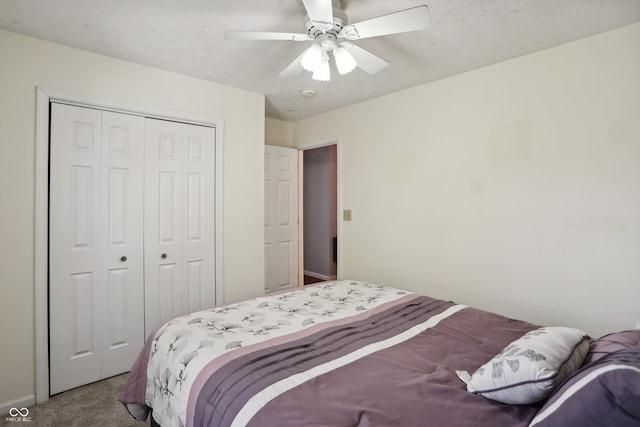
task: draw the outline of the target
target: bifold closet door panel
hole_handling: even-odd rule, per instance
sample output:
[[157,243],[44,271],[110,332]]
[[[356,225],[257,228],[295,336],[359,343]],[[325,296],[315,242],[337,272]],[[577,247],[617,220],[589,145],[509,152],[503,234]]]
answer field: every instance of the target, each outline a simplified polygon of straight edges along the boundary
[[173,122],[151,119],[145,121],[145,217],[145,336],[149,335],[160,322],[183,312],[182,267],[182,223],[181,219],[182,155],[182,145],[181,124]]
[[183,282],[186,286],[185,303],[185,311],[193,311],[213,306],[215,302],[214,241],[214,221],[215,217],[214,206],[215,134],[212,128],[193,125],[183,125],[183,174],[184,190],[182,195],[183,249]]
[[133,362],[142,348],[144,340],[144,294],[143,213],[144,117],[110,112],[103,112],[102,137],[102,187],[101,191],[103,203],[102,213],[104,217],[102,230],[105,249],[103,260],[106,275],[103,302],[104,316],[102,336],[104,354],[102,372],[103,378],[129,371]]
[[102,257],[100,194],[101,162],[101,129],[102,113],[96,110],[52,104],[51,119],[50,161],[53,166],[50,171],[50,208],[49,287],[50,343],[50,393],[54,394],[101,379],[100,308],[100,286],[104,279],[101,263]]
[[53,103],[51,109],[49,239],[50,392],[54,394],[129,370],[143,343],[142,314],[143,302],[142,189],[141,181],[144,153],[143,139],[144,119],[92,109]]
[[146,118],[145,142],[146,152],[145,175],[145,335],[149,335],[160,323],[182,313],[213,306],[215,299],[214,252],[214,234],[215,214],[214,210],[215,130],[211,128]]

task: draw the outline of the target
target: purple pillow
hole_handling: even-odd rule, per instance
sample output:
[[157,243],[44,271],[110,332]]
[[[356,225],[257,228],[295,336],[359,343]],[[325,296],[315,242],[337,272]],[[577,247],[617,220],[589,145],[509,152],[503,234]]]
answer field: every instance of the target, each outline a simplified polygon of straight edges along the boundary
[[583,366],[585,366],[612,352],[626,348],[640,345],[640,329],[636,329],[608,334],[590,343],[589,350],[584,362]]
[[605,355],[597,361],[582,368],[567,379],[561,386],[556,389],[532,421],[529,427],[578,426],[603,427],[627,427],[640,425],[640,346],[633,346]]

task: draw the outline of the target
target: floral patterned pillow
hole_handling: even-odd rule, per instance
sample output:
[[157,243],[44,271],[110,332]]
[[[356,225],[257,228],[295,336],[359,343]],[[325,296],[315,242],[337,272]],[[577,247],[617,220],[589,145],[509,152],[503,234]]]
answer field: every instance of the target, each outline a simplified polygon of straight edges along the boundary
[[589,337],[581,330],[565,327],[543,327],[527,333],[507,346],[496,356],[475,371],[467,385],[467,391],[498,401],[511,404],[531,404],[546,399],[556,386],[575,371],[580,368],[589,348]]

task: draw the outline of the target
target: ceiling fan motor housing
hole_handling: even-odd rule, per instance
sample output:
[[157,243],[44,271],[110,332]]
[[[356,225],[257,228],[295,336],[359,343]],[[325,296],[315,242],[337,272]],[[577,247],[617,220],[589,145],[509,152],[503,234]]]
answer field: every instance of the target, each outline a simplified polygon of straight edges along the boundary
[[329,35],[329,38],[335,41],[342,30],[348,23],[348,18],[345,12],[337,8],[333,8],[333,22],[329,23],[314,21],[310,20],[308,15],[304,18],[306,19],[305,28],[309,36],[316,40],[322,39],[321,35]]

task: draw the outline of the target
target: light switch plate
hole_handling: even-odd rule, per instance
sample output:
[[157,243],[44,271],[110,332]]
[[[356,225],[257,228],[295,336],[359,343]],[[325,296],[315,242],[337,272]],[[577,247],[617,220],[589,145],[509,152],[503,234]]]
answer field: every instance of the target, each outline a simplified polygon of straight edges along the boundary
[[352,219],[352,211],[350,210],[345,210],[347,209],[343,210],[343,220],[346,221],[351,221]]

